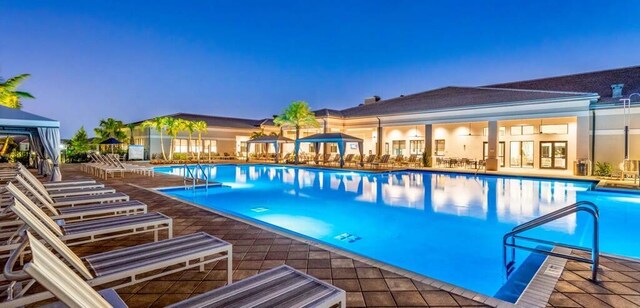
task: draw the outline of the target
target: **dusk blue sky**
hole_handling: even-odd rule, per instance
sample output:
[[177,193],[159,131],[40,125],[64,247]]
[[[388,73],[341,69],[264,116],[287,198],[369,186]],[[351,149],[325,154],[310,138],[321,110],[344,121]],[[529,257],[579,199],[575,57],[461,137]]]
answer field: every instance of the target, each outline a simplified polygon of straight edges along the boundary
[[25,110],[61,121],[63,137],[70,137],[82,124],[90,131],[101,118],[114,117],[127,122],[170,113],[183,112],[260,119],[279,113],[291,100],[305,100],[314,108],[344,109],[361,103],[366,96],[377,95],[388,98],[449,85],[478,85],[636,65],[640,65],[640,5],[634,1],[443,1],[55,1],[4,0],[0,9],[0,76],[5,78],[21,73],[32,73],[32,78],[21,88],[37,96],[36,100],[24,102]]

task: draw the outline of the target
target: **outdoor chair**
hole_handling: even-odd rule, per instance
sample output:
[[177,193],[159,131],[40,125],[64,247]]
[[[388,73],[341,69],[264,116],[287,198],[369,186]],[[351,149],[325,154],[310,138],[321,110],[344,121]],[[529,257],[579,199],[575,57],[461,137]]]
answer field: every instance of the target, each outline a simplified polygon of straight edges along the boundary
[[[272,306],[287,307],[331,307],[335,306],[346,307],[346,293],[342,290],[292,268],[286,265],[282,265],[240,281],[187,299],[169,306],[174,308],[179,307],[217,307],[221,306],[230,307],[268,307]],[[122,308],[127,307],[125,303],[113,289],[105,289],[98,292],[54,255],[28,231],[25,236],[32,251],[32,258],[30,262],[24,265],[21,271],[9,274],[16,276],[27,276],[33,279],[50,292],[64,304],[70,307]],[[57,302],[53,305],[59,306]]]
[[[24,220],[30,222],[29,228],[34,232],[72,267],[90,286],[103,286],[107,284],[111,287],[118,288],[135,284],[196,267],[203,271],[205,265],[222,260],[227,259],[227,281],[231,284],[232,252],[231,244],[205,233],[201,232],[160,241],[109,251],[80,258],[69,249],[58,237],[23,206],[17,202],[11,208]],[[23,237],[21,244],[12,251],[5,267],[4,277],[12,288],[18,294],[10,294],[9,300],[0,305],[9,307],[22,306],[53,297],[50,292],[29,292],[33,282],[18,274],[10,272],[21,257],[28,243],[32,245],[37,241],[30,242],[28,237]],[[58,264],[55,257],[48,261],[52,269],[60,270],[53,264]]]
[[[160,213],[147,213],[135,215],[100,218],[84,221],[66,222],[64,219],[54,220],[25,195],[18,190],[14,185],[10,184],[6,187],[14,197],[14,203],[10,208],[22,221],[25,224],[32,227],[35,222],[33,219],[37,220],[48,227],[52,232],[68,245],[75,245],[143,233],[150,232],[154,232],[154,240],[158,242],[159,231],[167,230],[169,239],[173,237],[172,224],[172,219]],[[25,216],[18,212],[24,210],[33,216]]]
[[74,196],[53,198],[42,186],[40,182],[28,171],[17,176],[18,177],[22,176],[27,182],[37,189],[42,196],[54,206],[72,206],[84,204],[117,202],[122,201],[129,201],[129,196],[120,192],[91,195]]
[[[34,187],[30,185],[21,177],[17,177],[17,184],[19,184],[36,200],[54,216],[54,219],[81,220],[111,216],[129,215],[143,213],[147,213],[147,208],[146,204],[135,200],[102,204],[103,203],[93,204],[87,204],[71,207],[56,207],[39,193]],[[25,192],[17,189],[17,192],[24,194]],[[9,190],[9,184],[5,189]]]

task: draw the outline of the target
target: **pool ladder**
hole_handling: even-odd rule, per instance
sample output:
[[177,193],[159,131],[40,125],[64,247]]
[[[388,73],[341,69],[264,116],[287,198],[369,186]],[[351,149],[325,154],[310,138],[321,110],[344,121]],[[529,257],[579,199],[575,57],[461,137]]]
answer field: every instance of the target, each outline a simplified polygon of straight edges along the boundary
[[[592,280],[597,282],[597,272],[599,264],[599,212],[598,208],[594,203],[587,201],[580,201],[522,224],[513,228],[510,232],[504,235],[503,240],[503,261],[506,271],[507,279],[514,269],[515,261],[515,250],[519,249],[580,262],[589,263],[592,267]],[[589,214],[593,217],[593,228],[592,247],[590,248],[527,237],[518,234],[577,212],[585,212]],[[580,251],[590,253],[590,258],[583,257],[574,255],[570,253],[562,253],[524,246],[516,244],[516,240],[519,240],[546,245],[551,245]],[[508,262],[508,248],[511,248],[511,260]]]
[[[195,190],[195,188],[197,184],[200,179],[196,176],[194,174],[187,164],[183,164],[183,168],[185,168],[185,173],[183,179],[185,189],[189,189],[187,184],[190,180],[191,184],[191,188]],[[194,171],[198,168],[200,170],[205,182],[205,188],[209,189],[208,188],[209,184],[209,179],[204,167],[199,163],[198,162],[195,166]]]

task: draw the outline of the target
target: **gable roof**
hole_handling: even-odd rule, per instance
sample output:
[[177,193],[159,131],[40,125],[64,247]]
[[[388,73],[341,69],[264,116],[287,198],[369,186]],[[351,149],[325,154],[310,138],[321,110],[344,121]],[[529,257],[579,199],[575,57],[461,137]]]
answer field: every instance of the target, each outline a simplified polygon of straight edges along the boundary
[[622,68],[605,70],[552,77],[521,81],[490,85],[487,87],[500,88],[527,89],[559,91],[569,91],[598,93],[600,96],[600,102],[617,102],[620,98],[612,98],[611,84],[624,84],[623,91],[623,97],[627,97],[632,93],[640,92],[640,66],[634,66]]
[[551,100],[594,96],[596,94],[588,93],[510,89],[482,87],[446,87],[380,101],[346,109],[341,112],[344,117],[357,117],[427,112],[437,110],[455,109],[472,106],[483,107],[489,107],[493,105],[506,105],[521,102],[547,101]]
[[331,116],[336,117],[342,117],[342,111],[333,109],[329,109],[325,108],[323,109],[315,110],[314,113],[316,117],[327,117]]

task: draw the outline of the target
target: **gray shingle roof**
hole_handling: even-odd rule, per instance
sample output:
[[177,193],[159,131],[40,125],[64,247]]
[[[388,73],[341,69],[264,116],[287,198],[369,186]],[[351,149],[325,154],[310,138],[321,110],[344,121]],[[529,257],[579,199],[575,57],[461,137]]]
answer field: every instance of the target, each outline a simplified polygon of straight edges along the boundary
[[477,106],[514,103],[518,102],[570,98],[594,95],[589,93],[524,90],[505,89],[482,87],[446,87],[442,88],[413,94],[380,101],[342,110],[343,117],[356,117],[427,112],[435,110],[454,109],[472,106]]
[[612,98],[611,84],[624,84],[622,93],[625,98],[630,94],[636,92],[640,92],[640,66],[629,67],[599,71],[545,78],[490,85],[487,87],[502,88],[529,89],[544,90],[585,92],[598,93],[601,97],[599,102],[606,102],[619,101],[619,98]]

